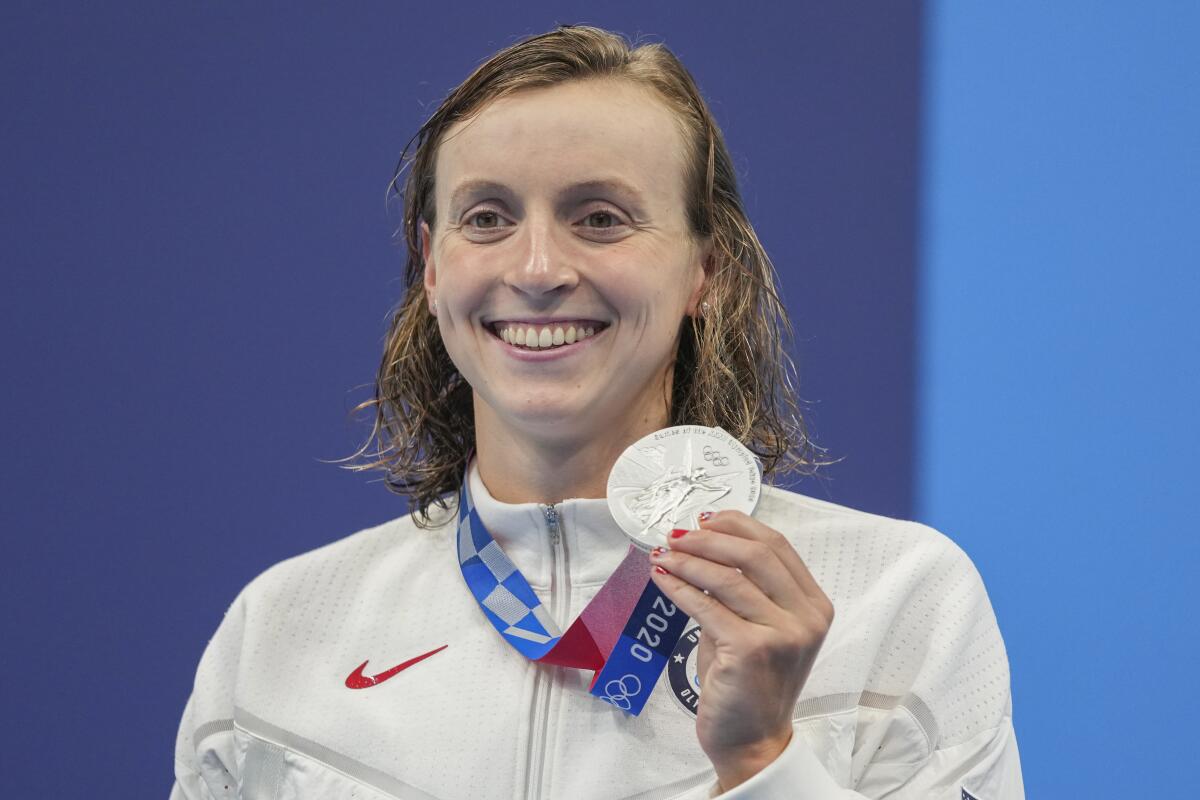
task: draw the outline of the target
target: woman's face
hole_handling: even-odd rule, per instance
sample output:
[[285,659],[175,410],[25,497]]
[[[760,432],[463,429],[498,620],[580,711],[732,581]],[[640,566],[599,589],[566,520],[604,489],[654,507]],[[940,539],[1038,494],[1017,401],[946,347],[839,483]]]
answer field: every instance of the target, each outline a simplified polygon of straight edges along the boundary
[[593,80],[525,90],[489,103],[476,117],[450,127],[439,148],[435,175],[436,227],[432,231],[422,222],[426,289],[435,303],[440,331],[451,360],[474,389],[477,435],[496,425],[544,439],[567,441],[599,436],[623,437],[666,424],[668,374],[683,317],[695,313],[704,280],[703,252],[689,234],[684,211],[683,143],[673,116],[652,93],[626,81]]

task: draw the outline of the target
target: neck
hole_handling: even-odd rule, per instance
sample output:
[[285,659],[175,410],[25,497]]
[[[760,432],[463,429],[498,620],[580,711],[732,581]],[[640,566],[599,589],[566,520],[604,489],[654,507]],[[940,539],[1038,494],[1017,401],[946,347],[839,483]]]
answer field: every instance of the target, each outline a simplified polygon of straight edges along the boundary
[[554,504],[569,498],[606,498],[608,475],[614,462],[630,444],[668,424],[665,408],[660,413],[637,415],[616,427],[610,427],[579,438],[547,438],[503,424],[476,395],[475,402],[476,436],[476,456],[481,478],[494,499],[507,503],[537,503]]

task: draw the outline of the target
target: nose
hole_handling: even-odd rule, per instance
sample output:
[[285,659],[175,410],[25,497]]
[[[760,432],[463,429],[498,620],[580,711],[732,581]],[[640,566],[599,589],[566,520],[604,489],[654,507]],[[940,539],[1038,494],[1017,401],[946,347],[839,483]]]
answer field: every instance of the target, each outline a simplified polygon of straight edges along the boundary
[[518,237],[517,248],[505,278],[507,284],[532,299],[542,299],[564,293],[578,284],[579,276],[572,263],[572,256],[559,237],[571,235],[560,230],[552,214],[538,215],[531,213]]

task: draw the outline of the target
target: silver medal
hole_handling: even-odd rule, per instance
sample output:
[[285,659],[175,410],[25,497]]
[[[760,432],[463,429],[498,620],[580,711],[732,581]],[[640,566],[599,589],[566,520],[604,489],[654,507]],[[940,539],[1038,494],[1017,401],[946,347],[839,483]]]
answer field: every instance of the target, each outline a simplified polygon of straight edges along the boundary
[[644,437],[627,448],[612,467],[607,483],[607,499],[613,518],[637,546],[647,551],[656,546],[665,546],[669,532],[676,528],[696,529],[699,524],[698,515],[703,511],[738,510],[751,515],[757,504],[761,489],[761,465],[749,450],[721,428],[687,425],[662,429]]

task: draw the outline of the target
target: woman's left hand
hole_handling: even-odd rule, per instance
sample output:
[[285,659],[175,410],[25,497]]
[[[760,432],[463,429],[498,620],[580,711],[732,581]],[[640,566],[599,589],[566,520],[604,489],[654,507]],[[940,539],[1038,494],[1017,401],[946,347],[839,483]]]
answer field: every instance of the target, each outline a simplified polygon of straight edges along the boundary
[[653,580],[660,589],[702,628],[698,657],[701,697],[697,718],[697,733],[701,747],[715,767],[722,789],[727,791],[752,776],[776,758],[791,740],[793,709],[832,622],[835,609],[785,536],[739,511],[721,511],[700,522],[701,528],[671,534],[669,550],[657,549],[651,554]]

